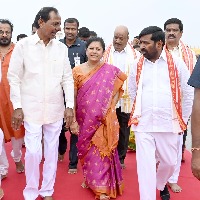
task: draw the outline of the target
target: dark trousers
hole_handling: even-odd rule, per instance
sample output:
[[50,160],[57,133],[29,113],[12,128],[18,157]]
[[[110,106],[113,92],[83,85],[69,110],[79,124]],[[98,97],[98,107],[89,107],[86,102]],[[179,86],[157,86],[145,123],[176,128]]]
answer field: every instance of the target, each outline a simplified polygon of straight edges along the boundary
[[120,128],[119,131],[119,139],[117,148],[119,156],[120,162],[122,164],[124,164],[124,159],[125,159],[128,148],[129,139],[130,133],[130,127],[128,127],[128,123],[130,116],[131,115],[123,112],[121,112],[121,107],[120,107],[116,109],[116,112]]
[[182,148],[182,152],[183,154],[186,146],[186,144],[185,146],[187,134],[187,128],[184,132],[183,137],[183,143]]
[[[69,169],[75,169],[77,168],[78,160],[78,152],[76,144],[78,140],[78,136],[74,134],[73,135],[70,131],[71,136],[70,137],[70,142],[69,159]],[[59,137],[59,144],[58,151],[60,155],[62,155],[66,152],[67,146],[67,140],[65,136],[65,126],[64,123]]]

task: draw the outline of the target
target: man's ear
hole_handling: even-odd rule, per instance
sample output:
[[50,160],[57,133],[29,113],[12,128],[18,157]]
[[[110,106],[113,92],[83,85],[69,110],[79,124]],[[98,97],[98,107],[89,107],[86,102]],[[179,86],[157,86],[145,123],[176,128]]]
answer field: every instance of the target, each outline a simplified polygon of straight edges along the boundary
[[164,48],[163,47],[163,42],[161,40],[157,42],[157,47],[160,49]]
[[183,31],[181,31],[181,36],[182,38]]
[[38,25],[39,23],[40,29],[42,27],[44,23],[43,19],[40,18],[38,21]]

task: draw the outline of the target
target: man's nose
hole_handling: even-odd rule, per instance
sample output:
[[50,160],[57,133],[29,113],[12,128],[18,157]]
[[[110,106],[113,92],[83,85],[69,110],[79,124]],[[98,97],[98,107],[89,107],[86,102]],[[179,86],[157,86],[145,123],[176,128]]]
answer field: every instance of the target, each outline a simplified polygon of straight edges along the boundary
[[60,31],[61,31],[61,26],[58,26],[57,30]]
[[140,49],[145,49],[145,45],[142,43],[140,43],[139,47],[140,45]]

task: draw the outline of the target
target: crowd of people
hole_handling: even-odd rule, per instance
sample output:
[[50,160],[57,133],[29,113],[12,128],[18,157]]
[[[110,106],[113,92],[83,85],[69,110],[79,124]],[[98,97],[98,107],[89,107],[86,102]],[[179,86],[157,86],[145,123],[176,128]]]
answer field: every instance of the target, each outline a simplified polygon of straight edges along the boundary
[[[200,59],[196,64],[196,55],[181,39],[183,32],[182,20],[175,18],[168,19],[163,25],[163,29],[156,26],[150,26],[143,29],[130,43],[128,27],[121,25],[116,27],[113,36],[113,42],[106,47],[103,39],[86,27],[79,28],[79,21],[75,18],[67,18],[64,22],[63,30],[65,35],[63,39],[56,39],[56,35],[61,29],[61,17],[57,9],[53,7],[43,7],[37,14],[32,25],[32,35],[21,34],[17,36],[17,44],[12,43],[13,24],[8,20],[0,18],[0,55],[1,65],[0,81],[0,182],[8,176],[8,169],[9,165],[4,144],[11,141],[12,145],[11,155],[15,163],[17,173],[25,173],[26,183],[23,194],[25,200],[35,200],[39,195],[45,200],[53,200],[54,187],[58,162],[62,162],[66,153],[67,145],[66,132],[70,134],[68,174],[77,174],[77,165],[80,161],[83,172],[83,178],[82,187],[91,189],[97,199],[106,200],[122,195],[124,190],[123,172],[126,168],[126,156],[130,140],[130,133],[134,134],[135,138],[137,170],[140,196],[140,200],[156,200],[156,189],[160,190],[160,199],[165,200],[170,200],[169,187],[172,192],[179,193],[182,189],[178,182],[181,163],[185,161],[184,155],[187,132],[187,125],[191,115],[192,131],[192,171],[195,177],[200,180],[200,97]],[[38,167],[43,159],[42,185],[39,189],[40,172]],[[25,163],[22,162],[22,147],[25,143]],[[0,200],[4,195],[3,189],[0,188]]]

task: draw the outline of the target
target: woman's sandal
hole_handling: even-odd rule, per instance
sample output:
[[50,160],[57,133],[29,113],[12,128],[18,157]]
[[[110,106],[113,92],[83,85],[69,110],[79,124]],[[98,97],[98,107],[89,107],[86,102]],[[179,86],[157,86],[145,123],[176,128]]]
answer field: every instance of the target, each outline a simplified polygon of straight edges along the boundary
[[81,184],[81,187],[85,189],[89,188],[87,184],[84,182]]
[[110,197],[104,194],[103,194],[101,195],[100,196],[100,200],[109,200],[110,198]]

